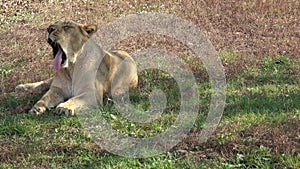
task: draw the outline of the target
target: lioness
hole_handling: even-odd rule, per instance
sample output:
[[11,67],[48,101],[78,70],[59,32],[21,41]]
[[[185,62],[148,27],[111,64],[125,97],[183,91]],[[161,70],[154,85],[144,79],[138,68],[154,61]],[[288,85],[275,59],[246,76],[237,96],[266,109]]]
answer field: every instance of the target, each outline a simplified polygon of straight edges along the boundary
[[138,80],[136,64],[132,58],[125,51],[105,51],[90,38],[97,30],[97,25],[82,25],[71,21],[69,22],[57,22],[54,24],[49,26],[47,30],[47,42],[52,46],[54,58],[53,66],[57,71],[53,78],[40,82],[18,85],[15,89],[22,90],[41,90],[50,86],[48,91],[44,95],[33,107],[29,112],[34,113],[38,115],[44,113],[46,109],[56,107],[56,113],[70,115],[75,115],[80,109],[87,108],[94,108],[102,104],[103,95],[106,93],[110,95],[117,95],[128,90],[128,87],[133,88],[137,86]]

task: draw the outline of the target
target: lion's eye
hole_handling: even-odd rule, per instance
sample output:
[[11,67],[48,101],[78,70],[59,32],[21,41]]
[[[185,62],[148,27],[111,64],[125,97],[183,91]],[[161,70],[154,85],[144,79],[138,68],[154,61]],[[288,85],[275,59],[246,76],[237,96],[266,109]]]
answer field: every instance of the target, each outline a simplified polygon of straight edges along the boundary
[[66,24],[63,28],[66,30],[71,29],[69,28],[73,28],[71,26],[67,25]]

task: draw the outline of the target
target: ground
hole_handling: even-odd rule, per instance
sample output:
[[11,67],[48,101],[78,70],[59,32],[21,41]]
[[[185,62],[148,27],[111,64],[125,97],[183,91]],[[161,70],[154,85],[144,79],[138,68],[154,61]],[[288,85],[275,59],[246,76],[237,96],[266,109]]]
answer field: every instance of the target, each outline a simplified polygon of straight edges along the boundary
[[[300,23],[299,18],[300,0],[274,0],[266,1],[254,0],[227,2],[219,0],[157,1],[95,1],[75,0],[71,2],[56,0],[9,1],[4,0],[0,1],[0,87],[0,168],[79,168],[83,167],[102,168],[300,168],[300,132],[299,128],[300,108],[299,104],[300,96]],[[221,121],[216,130],[206,143],[199,144],[197,139],[203,127],[211,94],[208,76],[200,60],[195,59],[191,50],[185,45],[165,36],[153,35],[142,35],[124,40],[114,47],[131,52],[141,49],[158,47],[174,53],[187,62],[187,69],[193,71],[197,81],[201,98],[199,102],[201,111],[194,126],[185,139],[167,153],[147,159],[129,159],[113,155],[107,152],[86,135],[78,118],[58,116],[54,115],[51,110],[44,115],[36,116],[27,114],[28,110],[40,96],[33,94],[14,93],[14,88],[17,84],[42,80],[51,76],[55,73],[51,65],[52,55],[50,46],[45,42],[45,32],[48,25],[58,20],[72,20],[82,23],[95,23],[100,27],[120,17],[133,13],[158,12],[171,14],[184,19],[196,25],[212,43],[220,57],[225,70],[227,82],[226,106]],[[148,94],[155,86],[167,92],[168,105],[160,119],[148,124],[141,124],[128,121],[121,116],[110,101],[106,101],[102,111],[103,115],[117,131],[133,137],[151,137],[166,130],[176,120],[178,107],[178,90],[170,76],[158,71],[144,71],[139,74],[140,80],[138,89],[132,92],[131,97],[136,106],[142,109],[149,107]],[[159,82],[153,85],[153,81]]]

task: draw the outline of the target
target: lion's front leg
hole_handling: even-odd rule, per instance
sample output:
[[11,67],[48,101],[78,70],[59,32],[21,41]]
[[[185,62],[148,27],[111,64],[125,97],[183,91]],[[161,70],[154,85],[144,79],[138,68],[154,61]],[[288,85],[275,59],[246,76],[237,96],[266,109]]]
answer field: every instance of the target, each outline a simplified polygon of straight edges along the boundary
[[52,87],[33,107],[29,112],[29,113],[33,113],[39,115],[45,112],[47,108],[52,108],[58,105],[58,104],[63,102],[65,97],[64,96],[63,92],[60,88]]
[[101,100],[103,96],[102,90],[100,93],[98,93],[101,98],[97,97],[96,96],[94,93],[84,93],[71,98],[67,101],[58,105],[56,109],[56,113],[60,115],[72,115],[72,116],[76,115],[79,111],[83,111],[88,109],[95,108],[98,106],[98,100]]

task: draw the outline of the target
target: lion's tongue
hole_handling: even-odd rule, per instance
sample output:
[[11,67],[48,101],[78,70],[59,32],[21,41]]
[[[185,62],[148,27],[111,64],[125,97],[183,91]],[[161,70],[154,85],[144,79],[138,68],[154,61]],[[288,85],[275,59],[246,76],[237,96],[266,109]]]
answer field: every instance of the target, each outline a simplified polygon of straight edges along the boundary
[[59,70],[61,66],[62,60],[62,54],[63,54],[61,49],[60,48],[56,55],[52,63],[53,63],[54,68],[55,70]]

